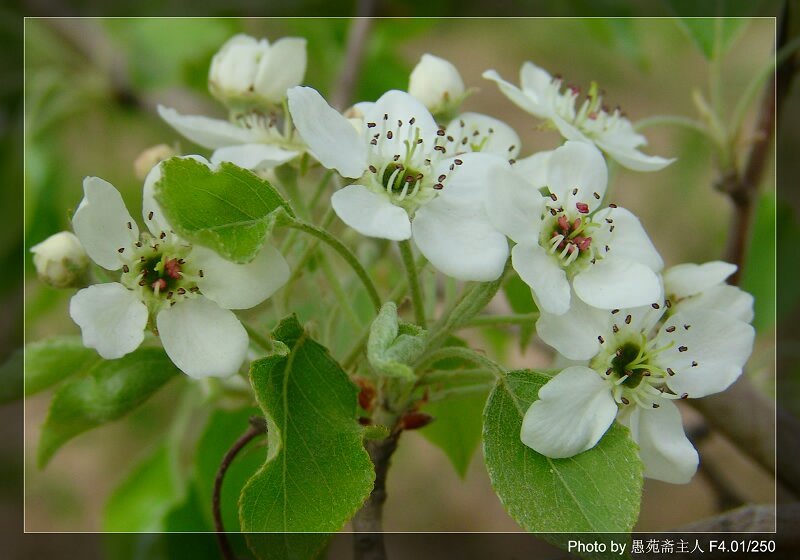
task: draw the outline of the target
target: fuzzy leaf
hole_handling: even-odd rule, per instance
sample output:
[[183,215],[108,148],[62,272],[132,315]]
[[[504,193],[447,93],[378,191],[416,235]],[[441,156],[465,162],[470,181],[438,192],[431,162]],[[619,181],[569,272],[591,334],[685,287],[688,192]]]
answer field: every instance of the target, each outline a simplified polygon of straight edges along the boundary
[[530,370],[509,372],[495,387],[490,396],[484,414],[484,457],[492,485],[509,514],[526,530],[532,532],[629,532],[638,518],[642,487],[642,467],[637,448],[625,427],[615,423],[595,447],[571,458],[553,459],[538,454],[520,441],[522,419],[530,404],[537,399],[539,390],[550,378]]
[[250,171],[224,161],[215,171],[203,163],[189,158],[173,158],[162,163],[162,178],[156,185],[156,197],[171,225],[179,235],[188,240],[212,248],[226,258],[237,263],[250,262],[260,250],[265,239],[274,226],[280,210],[284,211],[290,216],[294,216],[292,210],[270,183]]
[[407,365],[421,355],[425,348],[426,336],[426,331],[415,325],[399,322],[396,304],[392,302],[386,302],[370,327],[370,334],[367,349],[367,356],[370,364],[381,374],[392,377],[402,377],[413,379],[414,375],[413,369]]

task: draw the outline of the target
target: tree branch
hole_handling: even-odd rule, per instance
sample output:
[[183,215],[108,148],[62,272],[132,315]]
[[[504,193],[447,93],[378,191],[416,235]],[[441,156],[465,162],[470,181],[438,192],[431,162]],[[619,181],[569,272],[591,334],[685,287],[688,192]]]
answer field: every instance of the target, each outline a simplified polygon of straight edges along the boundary
[[225,474],[233,461],[240,451],[251,441],[258,436],[267,432],[266,419],[254,415],[250,420],[250,424],[248,428],[224,455],[215,477],[212,498],[212,509],[217,541],[221,553],[224,560],[235,560],[235,556],[226,535],[221,513],[221,490]]
[[351,101],[360,72],[363,52],[365,44],[372,26],[372,19],[375,9],[375,0],[358,0],[356,15],[351,24],[348,35],[344,63],[338,80],[331,97],[333,107],[342,110],[348,106]]
[[391,458],[396,449],[401,431],[396,429],[389,437],[383,440],[371,440],[366,442],[365,446],[375,467],[376,476],[373,490],[363,506],[353,519],[354,539],[354,560],[387,560],[382,525],[383,505],[387,498],[386,481]]

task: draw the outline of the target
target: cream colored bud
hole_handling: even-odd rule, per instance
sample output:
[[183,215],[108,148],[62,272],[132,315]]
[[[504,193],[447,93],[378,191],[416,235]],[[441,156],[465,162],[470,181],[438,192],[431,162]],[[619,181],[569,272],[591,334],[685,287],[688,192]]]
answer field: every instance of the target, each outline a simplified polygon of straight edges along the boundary
[[89,260],[87,255],[76,236],[72,232],[63,231],[53,235],[30,249],[33,254],[33,262],[40,279],[47,284],[56,288],[79,287],[85,285],[86,276],[88,272]]
[[251,103],[279,104],[285,98],[287,89],[299,85],[303,79],[306,67],[306,41],[302,38],[286,37],[271,44],[265,39],[258,40],[245,34],[238,34],[225,43],[212,60],[209,73],[209,88],[211,93],[226,105],[237,107]]
[[465,96],[465,89],[463,81],[458,71],[453,64],[446,60],[429,54],[424,54],[410,75],[408,92],[424,104],[433,114],[454,112]]
[[144,150],[134,161],[134,169],[136,177],[143,181],[153,167],[162,161],[178,155],[176,150],[165,144],[160,144]]

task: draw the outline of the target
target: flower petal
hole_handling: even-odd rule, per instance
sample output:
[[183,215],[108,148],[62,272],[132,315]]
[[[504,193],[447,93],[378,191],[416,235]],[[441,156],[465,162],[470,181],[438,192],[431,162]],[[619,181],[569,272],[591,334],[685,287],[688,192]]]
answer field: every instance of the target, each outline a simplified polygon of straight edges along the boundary
[[482,205],[474,206],[453,203],[452,198],[440,197],[428,203],[417,211],[412,225],[414,240],[422,254],[439,270],[451,277],[462,280],[487,282],[497,279],[503,271],[508,255],[508,242],[505,236],[494,228],[490,223]]
[[751,325],[735,320],[725,313],[704,309],[689,309],[680,311],[668,318],[657,335],[658,347],[669,346],[655,357],[655,364],[664,369],[670,368],[675,374],[666,380],[670,388],[678,395],[686,394],[692,398],[698,398],[725,390],[741,375],[743,367],[752,352],[755,332]]
[[134,292],[116,283],[97,284],[78,291],[71,299],[69,309],[71,318],[81,327],[83,344],[87,347],[96,349],[99,355],[105,359],[117,359],[135,350],[143,340],[148,317],[147,307],[137,298]]
[[540,309],[546,312],[558,315],[564,313],[569,309],[571,300],[570,287],[566,274],[553,257],[549,255],[540,246],[521,242],[512,249],[512,264],[522,280],[531,287],[533,295]]
[[151,168],[144,181],[142,210],[144,222],[152,234],[157,236],[162,231],[168,231],[169,227],[168,223],[162,211],[155,198],[155,184],[160,180],[162,176],[160,163]]
[[601,137],[595,140],[596,145],[610,156],[622,166],[635,171],[657,171],[662,169],[676,160],[673,158],[669,159],[657,156],[649,156],[632,147],[617,144]]
[[542,151],[534,154],[526,158],[520,159],[513,164],[512,169],[534,187],[538,189],[548,186],[548,178],[547,171],[550,158],[554,151]]
[[91,259],[99,265],[109,270],[116,270],[122,267],[119,249],[129,249],[138,237],[139,232],[138,227],[129,214],[119,192],[108,182],[97,177],[86,177],[83,182],[84,196],[73,217],[73,228],[82,245]]
[[696,472],[699,460],[697,452],[685,435],[679,410],[673,403],[662,399],[659,403],[660,407],[656,409],[644,409],[637,406],[628,420],[633,440],[639,445],[641,458],[644,464],[644,475],[649,478],[676,484],[687,484]]
[[[410,132],[416,129],[428,150],[432,150],[438,127],[434,119],[423,103],[408,93],[396,90],[390,90],[382,95],[368,111],[365,116],[365,123],[377,123],[374,132],[381,132],[385,124],[386,132],[393,131],[390,139],[386,133],[382,134],[378,141],[378,146],[383,158],[391,158],[397,154],[406,154],[406,142],[414,139],[414,134]],[[371,137],[373,129],[369,129]]]
[[331,203],[335,212],[346,224],[360,233],[367,236],[393,240],[404,240],[411,238],[411,225],[408,215],[404,209],[391,203],[387,196],[373,192],[363,185],[353,184],[336,191],[331,198]]
[[322,96],[314,88],[304,87],[293,87],[287,91],[289,109],[294,123],[300,135],[323,166],[338,170],[344,177],[357,178],[364,174],[367,164],[366,141],[345,117],[329,106]]
[[606,311],[591,307],[574,297],[572,304],[567,312],[559,315],[542,312],[536,324],[536,333],[545,343],[554,348],[565,357],[572,360],[588,360],[596,355],[600,349],[600,344],[598,336],[605,336],[610,330],[610,314]]
[[540,218],[544,204],[544,199],[538,189],[524,179],[514,170],[509,169],[508,165],[498,164],[491,172],[493,186],[486,192],[486,211],[493,226],[516,242],[531,244],[537,243],[542,222]]
[[573,278],[573,287],[577,295],[589,305],[603,309],[634,307],[659,302],[662,298],[662,290],[661,283],[657,274],[647,266],[625,258],[613,258],[609,257],[599,261]]
[[663,261],[637,217],[629,211],[620,207],[612,208],[608,207],[596,212],[593,216],[593,221],[603,224],[610,223],[606,220],[612,220],[613,232],[610,227],[604,227],[598,230],[595,236],[598,244],[609,245],[611,255],[615,257],[623,257],[643,264],[655,271],[660,271],[663,267]]
[[543,99],[551,88],[553,79],[548,72],[527,60],[522,66],[520,70],[520,86],[529,94],[533,94]]
[[221,307],[227,309],[248,309],[264,301],[287,282],[290,274],[289,266],[279,251],[270,245],[265,245],[252,262],[245,264],[239,264],[226,260],[213,251],[204,247],[195,245],[191,254],[192,263],[204,271],[204,276],[196,282],[202,294],[215,302]]
[[524,444],[547,457],[556,458],[570,457],[592,448],[600,440],[616,417],[618,408],[611,394],[609,386],[594,370],[581,366],[573,366],[562,371],[542,387],[539,391],[539,399],[532,404],[524,416],[521,431],[521,439]]
[[275,146],[264,144],[243,144],[219,148],[212,153],[210,160],[212,164],[217,165],[222,162],[229,162],[243,168],[263,170],[275,167],[291,160],[297,156],[299,152],[287,150]]
[[547,185],[552,193],[556,194],[562,205],[566,200],[570,209],[575,208],[575,203],[582,203],[588,205],[591,212],[597,208],[606,190],[608,173],[606,164],[602,154],[592,144],[576,141],[567,141],[564,145],[553,151],[548,163],[548,180]]
[[540,118],[547,119],[551,117],[551,111],[543,103],[541,99],[528,94],[500,77],[500,75],[494,70],[487,70],[482,75],[483,78],[493,81],[497,84],[502,93],[507,97],[515,104],[522,109]]
[[182,115],[173,109],[158,105],[158,112],[161,118],[181,134],[191,141],[203,147],[213,149],[232,145],[249,143],[257,141],[258,132],[253,129],[240,128],[224,120],[195,115]]
[[724,282],[727,278],[735,272],[737,268],[735,265],[720,261],[712,261],[700,265],[689,263],[673,266],[664,272],[665,293],[669,296],[675,296],[681,298],[697,294]]
[[705,309],[718,311],[746,323],[752,323],[754,316],[754,299],[752,295],[735,286],[721,284],[707,289],[697,295],[681,300],[677,305],[673,304],[677,311],[693,309]]
[[305,38],[285,37],[273,43],[266,51],[259,64],[258,69],[255,74],[254,87],[259,94],[270,101],[278,103],[285,97],[288,89],[298,85],[302,82],[305,73],[307,61],[306,48],[306,42]]
[[448,146],[448,153],[463,151],[478,151],[497,155],[505,159],[514,158],[520,153],[521,141],[517,133],[507,124],[497,119],[483,114],[469,112],[461,114],[447,125],[445,134],[454,138],[452,151]]
[[233,312],[222,308],[206,297],[196,297],[163,309],[157,316],[157,325],[160,337],[165,350],[174,364],[186,374],[195,378],[212,377],[224,377],[234,374],[245,359],[248,345],[247,333]]

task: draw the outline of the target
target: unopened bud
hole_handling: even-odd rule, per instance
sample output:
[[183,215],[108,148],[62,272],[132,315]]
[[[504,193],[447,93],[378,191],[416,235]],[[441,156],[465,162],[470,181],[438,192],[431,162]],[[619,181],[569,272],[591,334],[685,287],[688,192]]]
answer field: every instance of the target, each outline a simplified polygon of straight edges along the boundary
[[425,413],[417,412],[411,412],[404,415],[400,420],[400,427],[404,430],[413,430],[422,428],[431,423],[434,419],[432,416]]
[[134,161],[134,169],[136,177],[143,181],[153,167],[162,161],[177,155],[177,151],[171,147],[165,144],[160,144],[144,150]]
[[424,54],[410,75],[408,92],[420,101],[435,115],[447,115],[455,113],[466,94],[463,81],[458,71],[453,64],[446,60],[429,54]]
[[287,89],[299,85],[303,79],[306,67],[306,41],[302,38],[283,38],[271,44],[265,39],[258,40],[245,34],[238,34],[225,43],[212,60],[209,73],[209,89],[214,96],[230,107],[240,108],[244,105],[265,103],[269,105],[279,104],[285,97]]
[[75,235],[67,231],[63,231],[53,235],[30,249],[33,254],[33,262],[40,280],[53,287],[58,288],[80,287],[85,285],[89,264],[88,256]]

